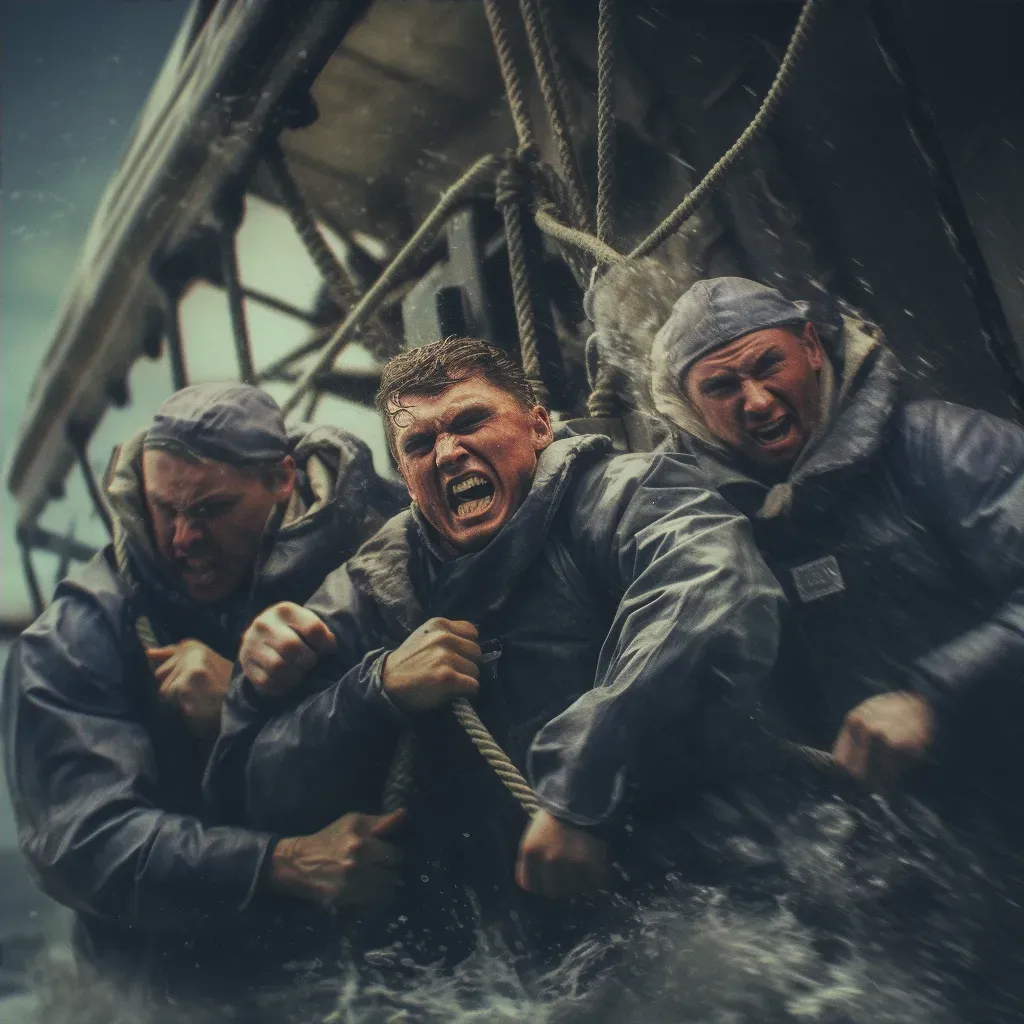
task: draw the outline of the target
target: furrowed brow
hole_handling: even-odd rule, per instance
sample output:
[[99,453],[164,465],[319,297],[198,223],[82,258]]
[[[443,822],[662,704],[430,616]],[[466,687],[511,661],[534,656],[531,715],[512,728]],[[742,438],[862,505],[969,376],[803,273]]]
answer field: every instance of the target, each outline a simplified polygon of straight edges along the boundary
[[399,446],[404,453],[410,453],[417,449],[431,446],[436,433],[430,430],[420,430],[406,434],[402,439]]
[[784,353],[779,349],[773,347],[760,355],[754,363],[753,370],[755,372],[765,369],[784,359]]
[[736,379],[736,374],[729,372],[721,372],[705,379],[700,382],[699,389],[702,394],[706,394],[718,388],[729,385],[734,383]]

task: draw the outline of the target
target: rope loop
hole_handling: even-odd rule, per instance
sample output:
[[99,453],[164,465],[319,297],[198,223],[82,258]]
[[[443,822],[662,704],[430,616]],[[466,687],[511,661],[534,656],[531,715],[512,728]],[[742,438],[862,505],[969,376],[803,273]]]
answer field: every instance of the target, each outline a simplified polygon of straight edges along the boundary
[[495,205],[500,209],[511,206],[525,206],[532,203],[534,189],[535,171],[538,161],[536,151],[508,153],[505,162],[495,179]]

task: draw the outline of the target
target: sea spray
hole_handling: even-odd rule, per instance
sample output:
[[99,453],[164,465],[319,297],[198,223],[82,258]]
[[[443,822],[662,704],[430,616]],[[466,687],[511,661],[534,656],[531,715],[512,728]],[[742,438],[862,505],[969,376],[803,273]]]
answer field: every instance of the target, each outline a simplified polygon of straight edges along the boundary
[[41,975],[44,1011],[32,1024],[173,1024],[226,1020],[281,1024],[501,1024],[524,1021],[551,1024],[763,1024],[812,1021],[831,1024],[945,1024],[967,1019],[992,1024],[1021,1019],[1019,885],[1018,860],[986,841],[984,855],[913,802],[895,809],[877,798],[858,806],[838,800],[820,801],[785,819],[775,829],[774,854],[782,866],[782,887],[760,901],[676,879],[671,891],[632,913],[632,919],[579,945],[556,968],[536,976],[517,970],[514,957],[490,932],[482,931],[474,954],[452,971],[407,966],[395,973],[403,958],[401,949],[381,950],[364,969],[347,968],[330,977],[309,975],[292,989],[227,1006],[159,1006],[97,980],[73,985],[67,976]]

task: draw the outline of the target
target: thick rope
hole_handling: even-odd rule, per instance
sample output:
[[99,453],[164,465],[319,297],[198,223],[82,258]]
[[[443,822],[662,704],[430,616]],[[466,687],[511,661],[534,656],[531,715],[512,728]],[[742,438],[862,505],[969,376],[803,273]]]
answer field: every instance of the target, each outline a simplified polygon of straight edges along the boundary
[[481,183],[493,178],[500,165],[499,159],[491,154],[481,158],[444,193],[435,207],[342,322],[320,354],[315,364],[301,377],[294,390],[282,407],[286,416],[295,410],[305,393],[313,387],[318,376],[332,364],[337,355],[366,319],[371,316],[385,299],[396,280],[434,239],[452,211]]
[[528,274],[526,249],[522,221],[528,190],[524,183],[526,162],[535,156],[537,150],[533,124],[526,101],[521,77],[515,61],[499,0],[484,0],[484,7],[516,134],[518,164],[510,160],[499,174],[496,192],[496,203],[503,216],[516,321],[524,373],[534,389],[539,403],[547,406],[549,399],[540,372],[533,298]]
[[610,265],[623,262],[626,257],[591,234],[568,226],[558,220],[552,205],[541,202],[535,211],[535,220],[539,229],[563,245],[584,253],[600,264]]
[[359,300],[359,291],[327,243],[311,211],[307,201],[290,171],[283,150],[275,138],[266,147],[263,154],[264,162],[270,174],[282,203],[299,237],[332,295],[343,308],[350,309]]
[[615,185],[616,127],[614,113],[614,60],[615,0],[599,0],[597,55],[598,87],[597,112],[597,191],[596,212],[597,236],[600,241],[609,245],[613,244],[614,226],[613,206]]
[[631,259],[647,256],[678,229],[704,201],[749,147],[765,130],[776,112],[789,85],[800,54],[809,36],[813,20],[825,0],[806,0],[774,80],[759,109],[750,123],[737,140],[674,211],[649,235],[628,254]]
[[[307,201],[290,170],[278,139],[273,139],[264,150],[264,160],[285,210],[295,230],[331,295],[343,310],[351,310],[359,301],[361,293],[358,285],[327,243]],[[373,315],[364,323],[364,331],[372,349],[378,352],[387,351],[393,347],[383,326]]]
[[532,120],[526,101],[521,79],[516,66],[503,15],[500,8],[500,0],[484,0],[484,8],[507,99],[515,130],[520,156],[537,149]]
[[564,180],[575,226],[588,231],[592,226],[581,172],[572,142],[562,95],[565,88],[559,89],[552,50],[555,45],[553,33],[545,32],[546,22],[542,22],[537,8],[544,0],[520,0],[520,9],[534,65],[540,86],[548,123],[555,143],[561,174]]
[[496,203],[503,215],[509,260],[509,265],[523,370],[534,391],[538,403],[548,408],[550,398],[541,373],[533,289],[530,281],[523,224],[529,187],[528,171],[522,160],[514,157],[498,176],[496,191]]
[[496,741],[480,719],[476,711],[467,700],[461,698],[452,702],[453,713],[477,749],[501,781],[517,800],[529,816],[533,816],[540,808],[536,795],[525,779]]

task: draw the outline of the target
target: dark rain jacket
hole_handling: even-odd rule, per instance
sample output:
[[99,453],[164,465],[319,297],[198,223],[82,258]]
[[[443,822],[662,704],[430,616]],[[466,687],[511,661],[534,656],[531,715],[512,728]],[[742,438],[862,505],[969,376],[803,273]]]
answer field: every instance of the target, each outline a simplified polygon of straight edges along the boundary
[[900,689],[918,691],[936,707],[947,750],[977,739],[973,757],[985,748],[1004,751],[1007,763],[1017,759],[1011,736],[1019,739],[1024,650],[1024,432],[1018,426],[980,411],[938,401],[902,401],[898,363],[875,327],[847,316],[833,357],[840,383],[834,413],[822,436],[796,465],[774,501],[766,502],[771,485],[760,482],[722,452],[690,436],[687,445],[723,496],[751,519],[758,547],[788,595],[791,612],[775,681],[776,710],[803,741],[830,749],[847,711],[876,693]]
[[[609,442],[601,436],[558,439],[541,454],[531,492],[509,522],[482,551],[448,559],[415,508],[396,517],[344,567],[331,575],[308,605],[329,624],[337,637],[339,656],[321,690],[286,710],[266,702],[241,678],[226,703],[224,728],[210,764],[210,795],[233,804],[243,788],[251,823],[281,832],[314,830],[351,805],[375,811],[396,737],[409,723],[382,691],[383,657],[429,616],[465,619],[477,624],[486,659],[477,706],[482,718],[516,765],[527,773],[542,806],[565,821],[609,832],[639,800],[651,805],[701,786],[736,750],[776,651],[781,593],[753,548],[747,522],[704,486],[689,456],[608,456]],[[515,856],[526,819],[445,707],[415,722],[419,746],[408,833],[406,913],[414,916],[428,904],[443,907],[449,919],[508,917]],[[476,910],[459,901],[464,887],[476,891]],[[442,929],[429,948],[452,943]]]
[[292,504],[268,528],[249,595],[211,610],[194,604],[165,583],[153,555],[141,499],[141,434],[121,451],[109,491],[112,505],[129,538],[132,574],[141,586],[130,599],[108,548],[59,584],[51,605],[15,643],[6,666],[2,710],[6,773],[18,824],[20,845],[44,891],[76,912],[76,946],[98,965],[165,980],[187,970],[219,974],[234,955],[243,965],[274,928],[272,920],[251,912],[272,841],[270,834],[217,825],[202,811],[201,780],[206,754],[177,715],[157,701],[157,688],[132,625],[137,615],[147,613],[162,644],[194,637],[233,661],[243,630],[255,613],[277,600],[307,600],[325,576],[407,501],[400,489],[376,476],[367,446],[342,431],[320,426],[297,438],[293,451],[299,470]]

